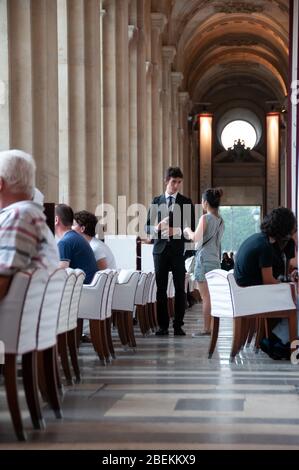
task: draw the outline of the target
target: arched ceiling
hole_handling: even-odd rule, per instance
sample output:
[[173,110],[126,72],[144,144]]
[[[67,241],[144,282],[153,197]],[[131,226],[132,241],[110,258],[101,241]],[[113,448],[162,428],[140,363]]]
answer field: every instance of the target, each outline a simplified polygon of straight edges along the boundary
[[193,102],[205,101],[207,95],[211,96],[214,90],[223,89],[224,96],[226,87],[231,87],[233,83],[238,84],[241,80],[244,86],[244,94],[249,85],[251,90],[255,88],[263,91],[265,97],[282,102],[287,92],[288,58],[288,29],[289,25],[288,10],[288,0],[252,0],[248,1],[208,0],[159,0],[156,7],[168,16],[168,24],[164,36],[164,42],[175,46],[177,50],[175,62],[175,68],[184,74],[183,88],[188,91]]

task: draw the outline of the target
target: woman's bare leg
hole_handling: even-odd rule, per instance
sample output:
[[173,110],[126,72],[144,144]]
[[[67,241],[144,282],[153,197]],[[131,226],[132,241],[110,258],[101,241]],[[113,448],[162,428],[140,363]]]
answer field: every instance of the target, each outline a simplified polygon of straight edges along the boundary
[[211,330],[211,305],[209,292],[207,283],[208,282],[204,281],[203,282],[199,282],[197,283],[198,287],[202,300],[203,308],[204,328],[204,332],[210,332]]

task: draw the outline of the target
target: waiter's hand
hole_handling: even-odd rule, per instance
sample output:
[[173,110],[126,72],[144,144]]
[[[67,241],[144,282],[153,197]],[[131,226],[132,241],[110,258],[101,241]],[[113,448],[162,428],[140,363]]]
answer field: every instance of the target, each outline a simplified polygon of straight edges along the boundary
[[162,238],[168,238],[170,237],[181,238],[182,232],[181,228],[169,227],[169,226],[162,230]]
[[167,217],[165,218],[159,222],[159,224],[155,227],[155,231],[157,232],[162,231],[169,228],[169,217]]

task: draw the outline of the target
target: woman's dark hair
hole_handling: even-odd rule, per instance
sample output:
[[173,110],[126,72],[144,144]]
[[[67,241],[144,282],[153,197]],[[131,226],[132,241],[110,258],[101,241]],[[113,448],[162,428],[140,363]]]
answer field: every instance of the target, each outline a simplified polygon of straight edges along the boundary
[[167,182],[172,178],[179,178],[183,179],[183,174],[180,168],[178,167],[170,167],[166,170],[165,175],[165,181]]
[[293,232],[297,230],[297,223],[296,218],[294,214],[289,208],[280,207],[273,210],[268,214],[264,218],[261,224],[261,231],[274,239],[278,241],[282,240],[286,237],[291,235]]
[[55,215],[59,217],[61,221],[61,222],[65,227],[69,227],[72,226],[74,216],[73,211],[71,207],[65,204],[57,204],[55,207]]
[[94,237],[95,235],[95,231],[98,221],[97,217],[93,214],[85,210],[74,213],[74,218],[76,222],[77,222],[79,226],[84,227],[84,234],[89,235],[87,236]]
[[218,208],[220,204],[220,200],[223,194],[223,190],[219,188],[209,188],[202,194],[202,198],[203,200],[208,202],[209,205],[213,208]]

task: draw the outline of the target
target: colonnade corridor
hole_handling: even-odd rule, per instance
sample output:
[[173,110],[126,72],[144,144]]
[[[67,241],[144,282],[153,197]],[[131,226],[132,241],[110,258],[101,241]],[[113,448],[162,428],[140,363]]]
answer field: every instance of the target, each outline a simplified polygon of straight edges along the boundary
[[[17,444],[6,407],[3,386],[0,390],[0,449],[119,449],[166,449],[299,449],[299,384],[298,367],[286,361],[274,361],[260,351],[257,355],[252,348],[247,348],[238,355],[234,363],[230,363],[229,358],[231,339],[231,323],[227,322],[221,325],[217,349],[212,359],[207,359],[208,337],[192,338],[191,333],[203,326],[197,322],[201,314],[201,305],[197,304],[187,311],[185,319],[186,337],[173,337],[171,329],[169,337],[142,337],[136,325],[137,351],[122,349],[115,331],[114,336],[117,358],[109,367],[102,367],[90,344],[81,344],[79,356],[83,380],[81,384],[65,388],[63,403],[64,420],[56,420],[50,410],[43,408],[47,426],[45,431],[32,431],[27,407],[23,406],[24,423],[28,433],[28,442]],[[25,401],[20,386],[21,402]]]

